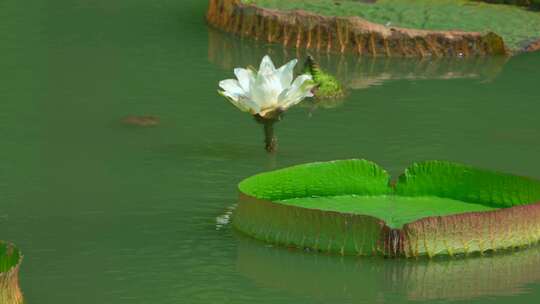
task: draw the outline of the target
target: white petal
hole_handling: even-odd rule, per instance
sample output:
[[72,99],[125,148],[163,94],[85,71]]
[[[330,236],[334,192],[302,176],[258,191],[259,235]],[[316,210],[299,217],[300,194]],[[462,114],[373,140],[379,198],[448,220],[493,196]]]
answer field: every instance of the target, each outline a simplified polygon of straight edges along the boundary
[[230,93],[223,91],[218,91],[221,95],[225,97],[235,106],[239,109],[244,112],[248,112],[253,115],[254,115],[260,112],[260,107],[253,103],[247,98],[243,96],[235,96],[230,94]]
[[245,95],[246,92],[244,91],[240,85],[239,81],[234,79],[227,79],[219,82],[219,87],[220,87],[225,91],[235,95]]
[[229,93],[225,91],[218,91],[219,94],[223,96],[228,100],[235,106],[240,110],[244,112],[251,112],[251,109],[244,103],[239,100],[241,100],[239,96],[232,95]]
[[276,70],[274,65],[271,59],[268,55],[265,55],[262,60],[259,69],[258,74],[260,75],[264,75],[273,74]]
[[288,88],[290,87],[294,77],[293,73],[295,65],[296,65],[298,61],[297,59],[294,59],[282,66],[278,69],[278,76],[280,80],[281,86],[283,90]]
[[278,99],[279,107],[285,110],[292,106],[297,104],[307,97],[312,97],[313,95],[311,91],[315,85],[312,81],[312,75],[304,74],[297,77],[292,84],[290,88],[284,91],[279,95]]
[[277,106],[278,98],[279,95],[282,91],[281,85],[276,73],[272,73],[267,75],[258,75],[254,85],[251,87],[250,94],[251,99],[261,107],[261,109],[265,109],[275,107]]
[[234,73],[236,76],[239,82],[240,87],[247,93],[249,92],[251,84],[254,82],[255,78],[254,72],[252,70],[240,68],[236,68],[235,70],[234,68]]
[[226,80],[220,81],[219,86],[225,91],[219,91],[220,94],[224,96],[234,105],[242,111],[247,112],[254,114],[260,112],[260,107],[249,98],[241,87],[238,81],[234,79],[228,79]]

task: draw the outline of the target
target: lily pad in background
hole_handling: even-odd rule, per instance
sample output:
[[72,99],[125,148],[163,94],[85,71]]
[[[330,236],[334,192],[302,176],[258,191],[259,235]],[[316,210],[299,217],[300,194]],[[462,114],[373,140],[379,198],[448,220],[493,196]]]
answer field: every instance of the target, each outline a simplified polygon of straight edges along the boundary
[[524,177],[478,169],[456,163],[433,161],[414,164],[391,186],[389,174],[374,163],[364,160],[344,160],[331,162],[305,164],[253,176],[239,183],[240,199],[232,224],[239,230],[255,238],[278,244],[346,255],[427,256],[464,254],[525,246],[538,242],[540,236],[540,181]]
[[19,249],[12,244],[0,241],[0,303],[5,304],[23,304],[23,298],[19,286],[18,277],[19,267],[22,260],[22,255]]
[[[528,10],[524,8],[506,5],[496,5],[483,2],[504,2],[502,1],[440,0],[380,0],[373,4],[368,4],[357,1],[314,0],[304,1],[274,0],[251,0],[251,4],[270,9],[277,9],[281,11],[302,10],[328,16],[357,16],[378,24],[382,24],[391,27],[400,27],[412,29],[431,30],[460,30],[470,32],[486,32],[491,31],[502,36],[506,45],[511,49],[517,50],[523,47],[526,41],[540,39],[540,16],[537,12]],[[519,2],[511,0],[507,2]]]

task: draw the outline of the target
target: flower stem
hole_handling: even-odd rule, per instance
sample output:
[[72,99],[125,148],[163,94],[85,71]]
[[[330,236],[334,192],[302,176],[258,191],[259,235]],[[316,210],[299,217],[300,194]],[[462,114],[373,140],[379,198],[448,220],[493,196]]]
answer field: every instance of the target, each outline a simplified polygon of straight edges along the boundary
[[272,153],[276,151],[277,149],[277,138],[274,134],[274,130],[273,126],[275,122],[274,120],[267,120],[263,122],[264,127],[265,141],[265,148],[267,152]]
[[280,120],[282,112],[280,109],[278,109],[264,116],[257,114],[253,116],[256,121],[264,126],[265,144],[265,148],[267,152],[272,153],[276,152],[277,148],[277,138],[274,134],[274,124]]

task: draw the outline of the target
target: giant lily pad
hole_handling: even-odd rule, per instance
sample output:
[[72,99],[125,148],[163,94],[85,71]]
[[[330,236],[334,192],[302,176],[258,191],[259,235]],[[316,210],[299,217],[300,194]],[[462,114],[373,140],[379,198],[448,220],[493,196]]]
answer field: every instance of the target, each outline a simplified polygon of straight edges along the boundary
[[350,255],[420,256],[451,255],[528,246],[540,240],[540,181],[518,176],[484,170],[450,162],[432,161],[414,164],[405,171],[395,184],[391,184],[389,174],[374,163],[364,160],[345,160],[329,162],[305,164],[252,176],[239,184],[240,198],[233,222],[237,229],[255,238],[282,245]]
[[20,250],[12,244],[7,243],[0,241],[0,303],[5,304],[19,304],[23,303],[23,298],[19,287],[18,276],[19,267],[22,260],[22,256]]

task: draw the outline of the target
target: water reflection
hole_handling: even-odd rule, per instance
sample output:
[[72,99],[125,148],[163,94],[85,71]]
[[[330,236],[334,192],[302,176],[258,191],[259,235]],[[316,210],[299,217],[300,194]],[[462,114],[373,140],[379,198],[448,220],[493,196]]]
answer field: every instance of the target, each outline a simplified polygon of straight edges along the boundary
[[[320,54],[314,53],[313,55],[323,68],[335,75],[343,83],[346,88],[353,90],[365,89],[382,84],[389,81],[401,79],[459,79],[464,78],[485,81],[491,81],[499,74],[508,59],[504,57],[450,58],[431,58],[427,59],[411,58],[361,57],[351,54]],[[232,69],[238,66],[248,66],[258,62],[266,54],[270,54],[277,64],[283,63],[294,57],[303,62],[307,56],[306,50],[289,49],[279,46],[236,37],[213,29],[209,29],[208,57],[209,61],[226,69]],[[334,101],[326,107],[330,107]]]
[[540,247],[538,246],[516,252],[500,253],[488,256],[459,259],[414,260],[396,259],[340,257],[269,247],[262,243],[239,235],[237,262],[238,271],[264,287],[277,288],[291,293],[325,300],[332,299],[364,300],[368,302],[381,301],[404,296],[409,300],[461,300],[489,296],[498,296],[520,294],[526,290],[526,284],[540,281]]

